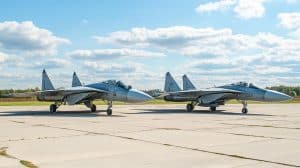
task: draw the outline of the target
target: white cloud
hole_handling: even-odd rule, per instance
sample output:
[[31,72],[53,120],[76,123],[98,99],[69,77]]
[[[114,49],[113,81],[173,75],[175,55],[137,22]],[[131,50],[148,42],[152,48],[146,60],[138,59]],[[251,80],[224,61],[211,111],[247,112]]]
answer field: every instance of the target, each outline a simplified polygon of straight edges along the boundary
[[127,58],[134,57],[147,57],[145,58],[152,57],[163,57],[166,55],[165,54],[157,52],[153,52],[141,50],[131,49],[124,48],[122,49],[105,49],[85,50],[77,50],[67,53],[67,55],[73,58],[88,59],[114,59],[124,57],[129,57]]
[[71,66],[71,62],[69,60],[58,58],[50,58],[52,59],[48,59],[40,61],[32,61],[29,63],[25,61],[20,65],[18,66],[25,68],[30,68],[43,70],[41,69],[49,69],[62,68],[66,68],[70,66]]
[[264,16],[265,11],[265,7],[263,6],[263,2],[266,0],[250,0],[252,1],[246,0],[239,0],[238,4],[239,5],[235,6],[234,11],[238,16],[244,19],[256,18],[260,18],[260,17]]
[[109,74],[120,74],[133,73],[137,71],[140,67],[140,65],[136,63],[127,62],[126,64],[116,63],[99,62],[85,61],[84,64],[84,66],[98,73]]
[[7,54],[0,52],[0,64],[3,63],[4,63],[8,60],[9,56]]
[[233,9],[233,10],[237,16],[243,19],[259,18],[265,15],[265,8],[263,3],[267,1],[265,0],[250,0],[252,1],[246,0],[219,0],[219,1],[204,3],[206,4],[201,4],[196,8],[196,12],[201,13],[224,10]]
[[264,75],[269,74],[277,74],[291,72],[291,68],[285,67],[275,66],[261,65],[257,65],[259,66],[254,66],[253,69],[255,69],[255,73]]
[[286,3],[289,4],[296,4],[297,2],[297,0],[286,0]]
[[300,28],[300,13],[296,13],[296,12],[294,13],[279,13],[278,16],[277,16],[280,21],[280,24],[283,28],[292,29]]
[[111,33],[108,37],[98,36],[95,37],[99,43],[113,43],[123,45],[134,45],[144,47],[150,44],[154,44],[158,47],[172,47],[174,48],[181,47],[192,41],[203,40],[210,38],[229,35],[231,34],[231,29],[225,29],[215,30],[211,28],[207,28],[199,29],[191,27],[185,26],[172,26],[174,27],[160,28],[152,30],[145,28],[134,28],[130,31],[120,31]]
[[[107,43],[112,45],[131,47],[136,48],[137,46],[144,49],[155,49],[158,51],[165,52],[167,55],[180,54],[189,58],[180,65],[179,65],[170,70],[175,72],[175,74],[187,73],[202,79],[210,79],[217,84],[221,82],[226,83],[241,80],[258,82],[260,84],[268,84],[268,82],[275,82],[280,83],[280,76],[290,76],[291,81],[293,74],[298,73],[294,66],[300,64],[300,40],[281,36],[266,32],[260,32],[255,35],[239,34],[233,33],[231,29],[196,28],[184,26],[174,26],[176,27],[159,28],[155,29],[139,28],[135,28],[129,31],[123,31],[113,32],[106,36],[96,37],[100,43]],[[271,77],[269,81],[260,81],[267,77]]]
[[37,54],[42,55],[51,54],[55,53],[58,46],[62,44],[68,44],[69,40],[55,36],[51,31],[37,27],[30,21],[19,22],[11,21],[4,22],[0,22],[0,48],[9,51],[20,51],[24,54]]
[[175,27],[159,28],[155,29],[139,28],[134,28],[130,31],[123,31],[113,32],[106,36],[100,36],[96,37],[101,44],[106,43],[117,45],[125,46],[129,48],[134,47],[135,49],[138,45],[141,48],[154,48],[163,52],[174,52],[179,53],[183,55],[195,57],[214,57],[231,54],[233,52],[247,50],[256,46],[255,42],[255,38],[247,35],[239,34],[233,34],[231,29],[221,29],[217,30],[212,28],[196,28],[184,26],[173,26]]
[[[124,46],[129,48],[139,46],[142,48],[154,48],[170,54],[175,53],[179,53],[185,56],[189,56],[194,58],[205,59],[222,57],[235,58],[239,58],[245,55],[258,55],[266,61],[277,59],[276,60],[284,61],[283,57],[287,60],[298,60],[300,55],[296,55],[300,52],[300,41],[298,40],[286,38],[269,33],[259,33],[255,35],[233,34],[231,29],[221,29],[217,30],[210,28],[198,28],[179,26],[172,27],[153,29],[154,30],[143,28],[135,28],[130,31],[125,31],[113,32],[107,36],[97,37],[100,43],[106,43]],[[285,54],[284,57],[279,54]]]
[[210,12],[214,11],[225,10],[234,5],[237,3],[237,0],[218,0],[220,1],[211,2],[204,4],[199,5],[196,9],[197,12],[199,13]]

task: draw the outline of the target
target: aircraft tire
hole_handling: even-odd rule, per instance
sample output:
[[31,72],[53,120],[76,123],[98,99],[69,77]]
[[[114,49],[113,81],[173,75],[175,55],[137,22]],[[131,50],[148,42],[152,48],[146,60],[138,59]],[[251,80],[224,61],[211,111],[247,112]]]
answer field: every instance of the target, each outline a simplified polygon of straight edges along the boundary
[[210,111],[213,112],[217,111],[216,110],[216,107],[212,107],[214,106],[210,107]]
[[186,110],[188,112],[192,112],[194,108],[194,105],[190,103],[188,105],[187,103]]
[[55,113],[57,109],[57,106],[55,104],[51,104],[50,107],[50,113]]
[[112,109],[107,109],[107,115],[110,116],[112,115]]
[[93,103],[90,109],[91,109],[91,112],[96,112],[96,105],[94,104]]
[[248,113],[248,109],[246,108],[242,108],[242,113],[247,114]]

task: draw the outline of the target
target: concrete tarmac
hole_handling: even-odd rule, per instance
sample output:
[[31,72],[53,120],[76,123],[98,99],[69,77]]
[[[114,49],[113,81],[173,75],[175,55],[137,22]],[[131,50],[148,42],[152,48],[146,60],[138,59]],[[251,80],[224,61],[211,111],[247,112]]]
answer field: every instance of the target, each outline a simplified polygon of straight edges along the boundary
[[300,167],[300,104],[250,104],[248,115],[241,114],[241,105],[236,104],[219,107],[217,112],[209,112],[207,108],[198,107],[191,113],[185,112],[185,104],[172,105],[114,105],[113,110],[113,116],[109,117],[105,113],[106,106],[97,106],[98,112],[93,114],[84,106],[61,106],[56,114],[49,114],[47,106],[21,107],[0,107],[0,167],[10,168],[21,167],[47,167],[51,168],[60,167],[129,167],[133,168],[150,167],[178,168],[195,167],[238,167],[242,168],[263,167]]

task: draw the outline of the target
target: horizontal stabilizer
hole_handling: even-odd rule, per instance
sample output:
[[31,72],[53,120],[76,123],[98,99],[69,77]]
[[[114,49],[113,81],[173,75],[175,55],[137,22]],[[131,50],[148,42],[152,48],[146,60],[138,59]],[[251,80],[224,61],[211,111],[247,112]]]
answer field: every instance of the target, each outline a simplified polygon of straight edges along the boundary
[[42,91],[47,90],[54,90],[55,89],[51,81],[48,76],[46,71],[44,70],[43,69],[42,76]]

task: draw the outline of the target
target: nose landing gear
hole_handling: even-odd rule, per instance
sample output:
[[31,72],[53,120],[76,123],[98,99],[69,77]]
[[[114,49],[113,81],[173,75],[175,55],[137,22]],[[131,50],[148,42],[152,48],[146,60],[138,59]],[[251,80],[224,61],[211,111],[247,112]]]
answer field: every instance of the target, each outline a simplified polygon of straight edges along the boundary
[[110,101],[108,102],[107,115],[110,116],[112,115],[112,101]]
[[248,112],[247,103],[244,99],[242,102],[243,106],[242,111],[242,113],[247,114]]
[[91,112],[96,112],[96,105],[94,104],[92,104],[90,108],[91,110]]

